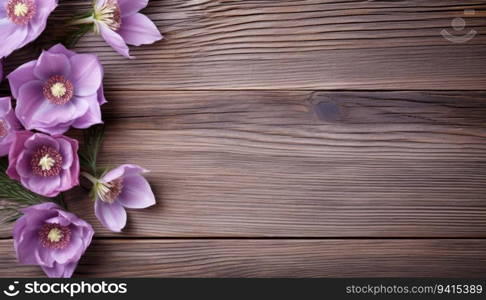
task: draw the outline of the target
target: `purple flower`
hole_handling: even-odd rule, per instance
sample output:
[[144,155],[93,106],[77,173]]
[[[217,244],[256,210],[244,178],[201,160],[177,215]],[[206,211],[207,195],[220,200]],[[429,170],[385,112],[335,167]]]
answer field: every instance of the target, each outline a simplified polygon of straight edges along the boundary
[[91,242],[94,232],[90,224],[71,213],[63,211],[54,203],[44,203],[28,207],[22,210],[24,214],[15,224],[13,231],[14,245],[17,257],[20,263],[30,265],[40,265],[49,278],[67,278],[71,277],[81,257],[85,252]]
[[92,181],[95,197],[95,214],[102,224],[111,231],[120,232],[126,225],[127,216],[125,208],[134,209],[141,209],[149,207],[155,204],[155,198],[148,181],[141,175],[148,171],[136,165],[130,165],[122,165],[108,172],[100,179],[96,179],[88,174],[82,174]]
[[0,0],[0,37],[2,37],[2,41],[0,44],[0,58],[10,55],[13,51],[22,47],[36,39],[44,30],[46,26],[47,19],[50,14],[57,6],[57,0]]
[[61,134],[65,132],[72,126],[76,128],[84,129],[96,124],[102,123],[100,105],[105,103],[102,84],[103,68],[95,55],[85,54],[78,54],[68,50],[63,46],[59,44],[40,54],[39,59],[27,63],[21,66],[7,76],[9,81],[12,93],[17,100],[16,115],[27,130],[36,130],[51,134]]
[[16,117],[12,108],[11,104],[11,100],[9,97],[0,98],[0,157],[7,155],[15,137],[15,132],[21,130],[21,126]]
[[42,133],[34,133],[27,131],[21,131],[16,133],[16,137],[10,149],[9,156],[9,166],[6,173],[13,179],[21,181],[22,185],[33,192],[46,197],[55,197],[60,193],[68,190],[79,184],[79,172],[80,168],[78,154],[78,141],[61,135],[50,136]]
[[127,44],[137,46],[147,44],[151,44],[163,38],[153,22],[146,16],[138,12],[147,6],[149,0],[96,0],[94,9],[93,18],[95,25],[95,32],[100,33],[105,41],[120,54],[126,57],[131,58]]

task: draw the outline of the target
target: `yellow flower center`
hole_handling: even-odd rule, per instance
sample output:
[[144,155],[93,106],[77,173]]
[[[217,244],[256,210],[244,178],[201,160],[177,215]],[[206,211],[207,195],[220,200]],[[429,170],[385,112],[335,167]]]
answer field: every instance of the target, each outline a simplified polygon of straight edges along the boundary
[[27,15],[29,11],[29,10],[28,6],[24,3],[20,2],[22,3],[17,3],[14,7],[14,14],[18,17],[23,17]]
[[19,25],[26,25],[36,14],[36,0],[5,0],[0,2],[5,3],[5,11],[8,18],[12,23]]
[[55,243],[59,242],[63,237],[63,235],[60,229],[58,228],[52,228],[49,232],[47,236],[50,242]]
[[51,86],[51,94],[55,97],[62,97],[66,94],[67,90],[66,86],[62,83],[61,82],[57,82]]
[[38,166],[41,167],[42,171],[50,171],[54,165],[55,165],[56,161],[48,155],[44,155],[39,161]]
[[97,198],[103,201],[103,202],[110,203],[110,204],[115,202],[121,193],[123,188],[123,181],[120,177],[119,179],[115,179],[114,181],[106,183],[107,182],[102,182],[98,180],[95,185],[95,191]]
[[[104,5],[100,8],[96,9],[93,16],[94,19],[107,25],[111,30],[116,31],[121,27],[121,21],[122,21],[120,8],[117,0],[107,0]],[[96,33],[99,33],[99,28],[95,26]]]

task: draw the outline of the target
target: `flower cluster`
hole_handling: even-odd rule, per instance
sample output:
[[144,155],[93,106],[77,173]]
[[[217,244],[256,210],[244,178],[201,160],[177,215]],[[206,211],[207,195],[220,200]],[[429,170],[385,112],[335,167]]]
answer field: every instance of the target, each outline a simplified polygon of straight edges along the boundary
[[[8,166],[5,171],[10,181],[0,184],[0,189],[11,190],[19,187],[38,196],[38,203],[21,209],[22,216],[16,221],[13,232],[15,252],[20,263],[39,265],[49,277],[71,277],[81,257],[90,245],[94,232],[90,224],[62,208],[54,202],[61,194],[79,185],[80,177],[86,178],[91,184],[90,197],[93,201],[94,213],[103,226],[114,232],[121,232],[127,223],[126,209],[140,209],[149,207],[157,203],[148,181],[142,176],[149,171],[136,165],[128,164],[113,168],[99,168],[93,158],[86,164],[86,157],[97,157],[101,136],[90,136],[90,130],[103,124],[101,106],[107,102],[103,87],[104,69],[96,55],[77,53],[68,49],[62,44],[58,44],[43,51],[37,59],[20,65],[6,76],[12,97],[0,97],[0,157],[8,158]],[[82,26],[84,33],[92,32],[101,35],[106,42],[124,57],[131,58],[127,44],[137,46],[161,40],[162,36],[154,23],[139,11],[147,6],[149,0],[95,0],[91,5],[89,14],[69,22],[68,26]],[[49,16],[58,5],[58,0],[0,0],[0,34],[3,38],[0,48],[0,82],[5,78],[2,65],[11,53],[33,41],[44,31]],[[86,137],[96,139],[97,145],[84,145],[88,154],[80,152],[79,140],[66,136],[71,128],[84,130]]]

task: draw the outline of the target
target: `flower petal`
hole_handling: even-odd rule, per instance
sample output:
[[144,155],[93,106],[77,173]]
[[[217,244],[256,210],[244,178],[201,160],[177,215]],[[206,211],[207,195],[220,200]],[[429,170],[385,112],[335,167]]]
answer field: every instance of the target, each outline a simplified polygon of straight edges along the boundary
[[148,5],[149,0],[118,0],[118,4],[120,8],[122,17],[128,16],[136,13],[144,8]]
[[17,258],[20,263],[25,264],[37,264],[37,258],[36,251],[37,247],[42,246],[38,242],[38,234],[31,230],[24,230],[19,239],[21,240],[17,243],[16,247]]
[[149,184],[147,180],[143,176],[137,175],[125,177],[123,183],[123,190],[121,195],[117,199],[124,207],[134,209],[141,209],[146,208],[152,206],[156,204],[155,197]]
[[19,156],[16,165],[16,170],[20,177],[26,177],[33,176],[33,172],[31,164],[32,155],[33,154],[26,151],[23,151]]
[[[0,19],[3,19],[7,17],[6,10],[5,11],[5,6],[1,5],[0,6]],[[4,4],[5,0],[0,0],[0,4]]]
[[102,105],[108,102],[105,97],[103,83],[100,87],[100,89],[98,91],[98,101],[100,105]]
[[104,24],[98,21],[97,25],[99,28],[101,34],[105,41],[114,49],[120,54],[128,58],[133,59],[134,57],[129,55],[129,49],[122,37],[117,33],[113,31]]
[[79,145],[78,141],[74,139],[69,138],[65,136],[57,135],[56,137],[60,144],[61,154],[65,160],[63,162],[63,169],[60,174],[61,178],[60,190],[67,190],[75,186],[79,185],[79,171],[80,167],[78,154]]
[[102,68],[100,63],[95,55],[85,54],[76,54],[70,58],[71,63],[72,67],[72,73],[70,77],[74,86],[74,94],[78,96],[88,96],[96,94],[102,83]]
[[154,42],[162,39],[162,36],[158,29],[152,21],[146,16],[142,14],[138,13],[124,18],[123,19],[122,25],[118,32],[123,38],[127,44],[137,46],[154,43]]
[[20,131],[16,133],[14,142],[10,148],[8,160],[9,164],[7,171],[7,175],[11,178],[16,180],[20,180],[20,177],[16,170],[16,166],[18,158],[20,154],[24,148],[24,144],[27,139],[33,135],[33,133],[26,131]]
[[69,226],[71,223],[67,220],[64,218],[59,216],[55,216],[55,217],[50,218],[46,220],[45,219],[45,223],[54,224],[58,224],[62,226]]
[[46,26],[47,20],[50,14],[57,6],[58,0],[36,0],[36,13],[33,18],[28,25],[28,34],[24,43],[22,47],[28,43],[29,43],[36,39],[44,30]]
[[71,101],[65,104],[61,105],[54,104],[46,99],[38,106],[32,116],[32,122],[28,129],[35,129],[43,131],[42,129],[56,124],[63,123],[67,122],[74,119],[78,111],[75,104]]
[[54,53],[63,54],[69,58],[76,54],[76,52],[69,50],[62,44],[59,43],[51,47],[48,51],[52,53]]
[[7,77],[9,81],[11,91],[14,98],[18,98],[20,88],[25,84],[31,81],[38,80],[34,75],[33,71],[37,61],[35,60],[30,62],[29,62],[22,65],[8,75]]
[[0,97],[0,116],[4,116],[11,111],[12,108],[11,101],[10,97]]
[[22,209],[21,212],[25,214],[32,213],[38,211],[43,211],[50,210],[59,209],[59,206],[56,204],[52,202],[46,202],[36,205],[27,207]]
[[83,253],[83,243],[81,237],[73,235],[73,238],[70,240],[68,245],[63,249],[52,250],[52,255],[55,261],[60,264],[65,264],[74,261],[78,261]]
[[17,104],[15,112],[17,117],[24,127],[30,129],[32,118],[36,110],[46,101],[42,93],[42,86],[43,86],[41,81],[30,81],[20,87],[17,99]]
[[98,95],[95,97],[85,97],[85,100],[89,103],[89,107],[85,115],[77,119],[72,125],[75,128],[81,129],[85,129],[91,127],[92,125],[99,124],[103,123],[102,118]]
[[111,170],[104,175],[102,179],[105,182],[110,182],[123,176],[130,176],[137,175],[148,172],[149,171],[137,165],[129,164],[125,164]]
[[78,261],[74,262],[73,262],[65,264],[60,264],[55,262],[52,267],[42,266],[41,266],[46,275],[50,278],[70,278],[74,272],[78,264]]
[[57,140],[60,146],[59,148],[59,152],[61,155],[63,159],[62,168],[65,169],[69,169],[73,163],[73,159],[74,153],[73,153],[71,144],[66,140],[62,139]]
[[0,37],[2,37],[2,41],[0,44],[0,58],[8,56],[14,51],[25,45],[25,41],[28,33],[28,26],[18,26],[5,18],[0,20]]
[[47,80],[51,77],[57,75],[61,75],[67,78],[71,72],[71,64],[68,57],[66,55],[58,53],[52,53],[47,51],[43,51],[38,60],[34,68],[34,75],[39,79],[43,80]]
[[34,151],[38,149],[38,147],[43,146],[48,146],[58,151],[60,150],[60,145],[58,141],[50,136],[43,134],[37,133],[35,134],[34,134],[29,138],[25,141],[24,145],[26,149]]
[[108,229],[115,232],[119,232],[125,227],[127,219],[127,215],[124,207],[120,203],[116,202],[109,204],[97,199],[95,203],[95,214],[99,221]]
[[[76,96],[66,104],[60,105],[54,104],[47,100],[44,100],[42,104],[38,106],[34,112],[28,125],[24,125],[30,130],[34,129],[51,134],[61,134],[67,131],[73,122],[78,118],[82,117],[89,110],[89,103],[85,97]],[[89,97],[96,99],[97,95],[95,94]]]
[[37,245],[38,245],[33,251],[36,258],[37,263],[42,266],[46,266],[51,267],[55,262],[53,258],[50,254],[50,251],[41,245],[39,240],[37,236]]
[[15,132],[22,130],[22,127],[16,116],[12,106],[10,97],[0,97],[0,124],[3,128],[5,132],[3,137],[0,137],[0,157],[7,155],[13,142],[15,138]]
[[58,190],[60,185],[61,181],[60,177],[56,176],[52,177],[48,177],[32,176],[33,177],[21,178],[21,183],[26,187],[33,192],[46,197],[56,197],[62,191]]

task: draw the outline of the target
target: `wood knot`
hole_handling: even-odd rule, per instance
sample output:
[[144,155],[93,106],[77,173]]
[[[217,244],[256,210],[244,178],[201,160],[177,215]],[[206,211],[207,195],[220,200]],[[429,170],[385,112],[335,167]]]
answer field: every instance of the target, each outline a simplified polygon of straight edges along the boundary
[[317,99],[313,99],[312,104],[314,110],[318,118],[323,121],[330,122],[335,122],[343,120],[343,111],[341,107],[335,100],[331,99],[324,99],[317,97]]

